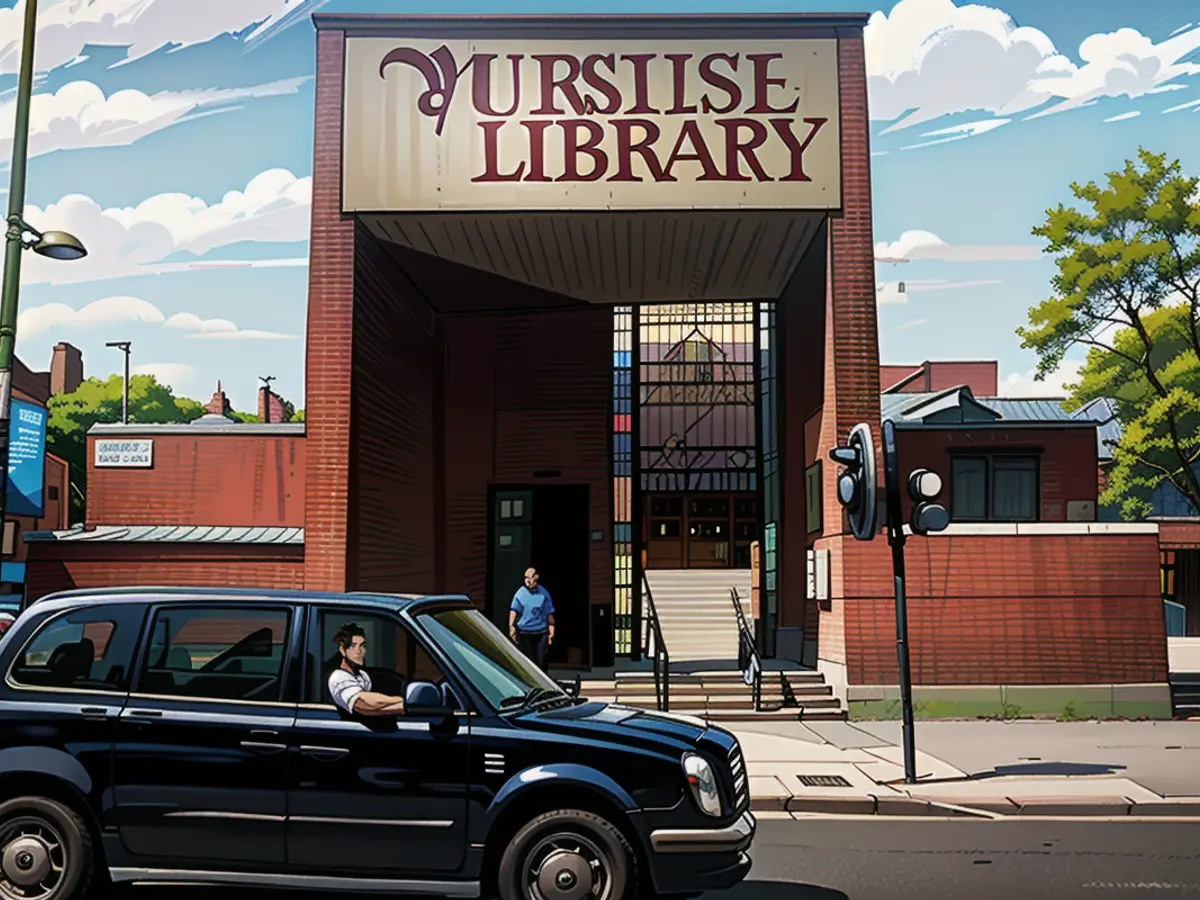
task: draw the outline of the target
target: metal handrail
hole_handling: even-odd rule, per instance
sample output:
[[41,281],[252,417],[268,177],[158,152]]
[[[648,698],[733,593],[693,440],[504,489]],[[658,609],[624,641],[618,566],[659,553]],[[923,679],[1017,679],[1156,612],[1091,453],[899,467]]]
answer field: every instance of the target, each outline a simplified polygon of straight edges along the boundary
[[644,620],[649,627],[643,628],[644,641],[643,654],[652,657],[657,708],[661,711],[669,711],[669,654],[663,637],[660,623],[648,580],[643,572],[642,579],[642,587],[645,601],[643,607],[645,613]]
[[756,712],[761,711],[762,681],[762,662],[756,647],[754,637],[744,614],[739,593],[736,587],[731,587],[730,592],[731,600],[733,604],[739,632],[738,665],[744,674],[744,678],[752,690],[753,707]]

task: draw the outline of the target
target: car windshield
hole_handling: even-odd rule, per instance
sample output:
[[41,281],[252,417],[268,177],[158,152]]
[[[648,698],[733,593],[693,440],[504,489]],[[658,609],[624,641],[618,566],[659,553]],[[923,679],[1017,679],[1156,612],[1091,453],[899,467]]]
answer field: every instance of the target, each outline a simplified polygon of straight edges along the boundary
[[491,621],[476,609],[445,609],[419,615],[417,621],[430,637],[452,660],[471,683],[496,710],[515,708],[546,696],[566,696],[561,687],[517,650]]

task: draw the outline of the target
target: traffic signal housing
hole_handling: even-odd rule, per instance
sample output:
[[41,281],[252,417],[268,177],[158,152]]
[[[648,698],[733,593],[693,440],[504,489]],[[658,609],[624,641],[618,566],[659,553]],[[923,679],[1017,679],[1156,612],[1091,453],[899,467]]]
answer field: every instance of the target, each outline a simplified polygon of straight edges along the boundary
[[943,531],[948,525],[950,518],[947,509],[942,505],[935,502],[942,492],[942,478],[936,473],[927,469],[916,469],[910,475],[908,481],[908,490],[913,503],[910,519],[910,526],[913,533],[920,535]]
[[837,486],[838,500],[846,510],[851,532],[856,539],[864,541],[872,540],[875,535],[877,479],[874,446],[870,426],[864,423],[856,426],[851,430],[847,444],[833,449],[830,453],[831,460],[845,467],[838,477]]

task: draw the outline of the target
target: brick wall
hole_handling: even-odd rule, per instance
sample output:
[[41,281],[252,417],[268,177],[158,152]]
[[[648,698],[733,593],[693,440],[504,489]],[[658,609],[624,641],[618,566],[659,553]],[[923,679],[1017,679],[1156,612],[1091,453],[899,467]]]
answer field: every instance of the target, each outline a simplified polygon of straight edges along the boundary
[[60,590],[138,585],[236,587],[299,589],[303,588],[304,548],[299,546],[175,545],[125,545],[110,543],[90,543],[83,545],[56,543],[30,543],[27,573],[27,591],[31,601]]
[[[447,590],[464,591],[481,602],[486,592],[487,484],[587,484],[590,489],[590,530],[603,532],[604,540],[590,543],[590,601],[596,603],[611,602],[613,579],[611,549],[609,407],[611,390],[612,310],[600,306],[499,316],[447,317],[445,474],[447,541]],[[534,473],[553,470],[561,475],[534,480]]]
[[305,438],[291,436],[211,434],[198,434],[182,426],[178,435],[154,434],[153,468],[96,468],[93,435],[88,438],[87,522],[91,524],[178,525],[182,524],[271,527],[302,527],[305,521]]
[[[937,472],[943,478],[944,492],[940,500],[952,509],[951,461],[954,455],[996,452],[1015,453],[1027,452],[1040,458],[1041,482],[1041,521],[1065,523],[1068,501],[1098,501],[1096,430],[1089,428],[1000,428],[940,430],[931,428],[897,431],[897,444],[902,474],[920,466]],[[904,514],[907,520],[911,504],[906,492],[903,498]]]
[[[906,570],[913,681],[921,685],[1154,683],[1166,681],[1166,643],[1159,582],[1158,536],[1147,534],[1064,534],[913,537],[907,543]],[[849,685],[897,684],[893,588],[889,548],[884,540],[865,543],[838,536],[820,542],[830,549],[834,600],[821,615],[821,658],[846,664]]]
[[355,241],[355,299],[353,333],[353,378],[349,513],[350,560],[347,581],[351,589],[433,593],[441,587],[435,583],[436,536],[434,526],[436,481],[440,468],[434,445],[435,366],[438,340],[433,313],[400,268],[364,227],[359,225]]
[[322,31],[317,33],[317,50],[313,190],[311,221],[306,368],[306,538],[305,587],[318,590],[343,590],[346,586],[351,428],[351,359],[354,298],[354,221],[341,213],[341,175],[344,36],[340,31]]

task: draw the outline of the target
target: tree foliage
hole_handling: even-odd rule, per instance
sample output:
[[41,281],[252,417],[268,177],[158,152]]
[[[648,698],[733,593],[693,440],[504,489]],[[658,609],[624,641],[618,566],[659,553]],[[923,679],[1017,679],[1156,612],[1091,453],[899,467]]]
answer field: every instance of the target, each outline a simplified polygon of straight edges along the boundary
[[1183,175],[1180,163],[1141,149],[1137,160],[1106,176],[1106,182],[1070,185],[1080,208],[1058,205],[1032,233],[1045,239],[1047,252],[1057,255],[1054,296],[1029,310],[1029,326],[1018,329],[1024,347],[1037,351],[1039,380],[1057,369],[1070,349],[1086,346],[1088,352],[1079,383],[1071,386],[1068,407],[1074,409],[1101,397],[1112,401],[1124,434],[1114,450],[1114,466],[1102,502],[1119,505],[1128,518],[1147,513],[1149,495],[1164,482],[1174,486],[1200,511],[1200,481],[1196,472],[1200,451],[1200,179]]

